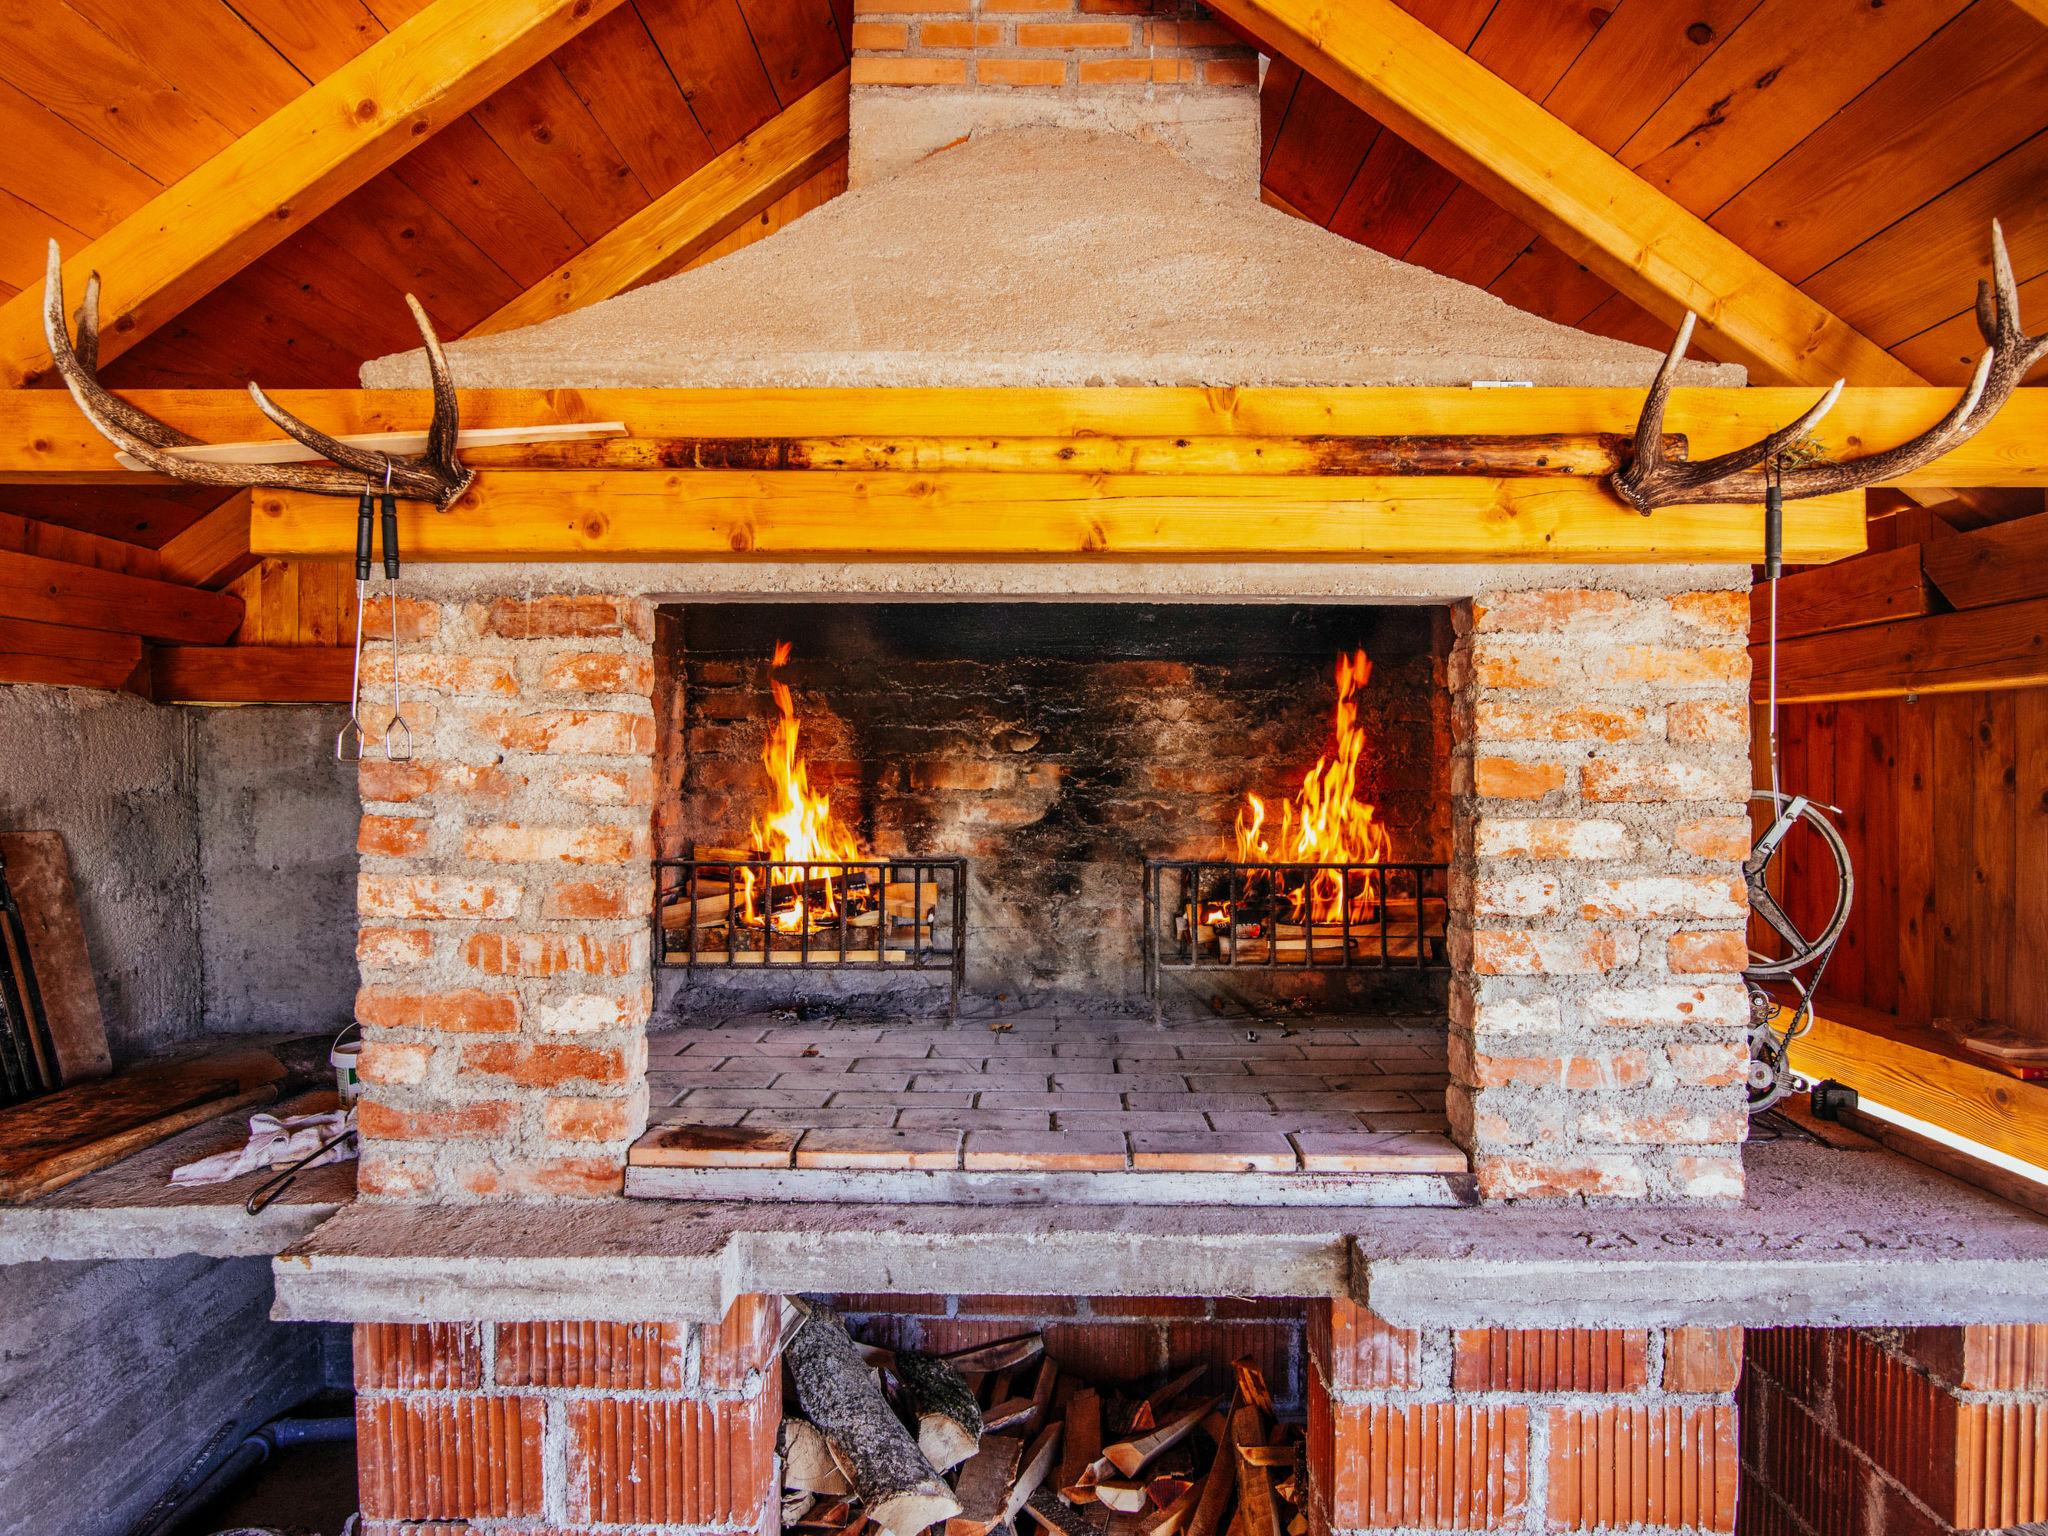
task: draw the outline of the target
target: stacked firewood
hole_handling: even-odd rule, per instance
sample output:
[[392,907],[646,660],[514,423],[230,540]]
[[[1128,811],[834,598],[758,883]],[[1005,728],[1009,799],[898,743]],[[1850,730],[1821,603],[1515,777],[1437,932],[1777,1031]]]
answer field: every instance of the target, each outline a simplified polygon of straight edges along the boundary
[[1038,1335],[1024,1335],[944,1356],[859,1345],[829,1308],[800,1303],[802,1317],[784,1351],[790,1410],[782,1425],[783,1530],[803,1536],[861,1536],[871,1520],[883,1536],[909,1536],[943,1524],[945,1536],[1016,1536],[1020,1520],[1059,1536],[1303,1536],[1305,1491],[1300,1429],[1279,1421],[1263,1378],[1250,1361],[1238,1361],[1227,1383],[1201,1365],[1140,1389],[1091,1384],[1061,1372]]

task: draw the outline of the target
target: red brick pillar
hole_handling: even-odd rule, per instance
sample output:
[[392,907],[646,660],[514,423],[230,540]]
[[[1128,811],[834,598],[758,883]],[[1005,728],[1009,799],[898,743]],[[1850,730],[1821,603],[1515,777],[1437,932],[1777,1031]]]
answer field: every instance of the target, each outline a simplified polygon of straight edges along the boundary
[[1363,1307],[1336,1300],[1310,1305],[1308,1390],[1309,1518],[1312,1536],[1369,1530],[1568,1531],[1622,1528],[1726,1532],[1734,1530],[1737,1484],[1736,1421],[1732,1395],[1740,1365],[1740,1330],[1410,1330],[1393,1328]]
[[[415,754],[410,762],[383,761],[374,737],[361,770],[358,1017],[364,1033],[361,1190],[365,1196],[448,1199],[617,1193],[627,1147],[644,1127],[654,725],[651,608],[636,599],[552,596],[479,602],[402,603],[400,683]],[[389,653],[365,658],[366,691],[380,700],[391,679]]]
[[1748,852],[1747,593],[1738,590],[1646,590],[1642,572],[1622,584],[1486,591],[1459,613],[1449,673],[1453,699],[1450,1116],[1487,1199],[1593,1197],[1735,1201],[1744,1187],[1738,1146],[1746,1133],[1743,856]]
[[2001,1530],[2048,1520],[2048,1325],[1866,1330],[1779,1329],[1751,1330],[1742,1390],[1743,1458],[1742,1530],[1746,1536],[1817,1536],[1837,1532],[1882,1532],[1889,1536],[1949,1536],[1958,1531]]
[[774,1468],[781,1395],[775,1360],[781,1309],[776,1297],[741,1296],[722,1323],[711,1327],[672,1323],[360,1324],[355,1329],[359,1486],[365,1536],[443,1536],[627,1526],[648,1536],[671,1530],[773,1532],[778,1516]]

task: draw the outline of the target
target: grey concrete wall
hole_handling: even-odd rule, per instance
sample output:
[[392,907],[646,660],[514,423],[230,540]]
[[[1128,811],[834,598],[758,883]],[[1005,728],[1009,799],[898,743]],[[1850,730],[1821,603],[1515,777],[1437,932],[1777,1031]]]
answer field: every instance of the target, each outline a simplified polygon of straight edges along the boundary
[[352,1017],[356,982],[355,846],[360,809],[354,767],[335,761],[332,743],[347,711],[330,707],[266,708],[193,710],[197,768],[195,786],[199,854],[198,925],[204,976],[202,1023],[206,1032],[337,1030]]
[[202,979],[195,895],[199,854],[194,802],[195,753],[190,711],[160,708],[130,696],[99,691],[0,685],[0,829],[61,831],[66,839],[111,1049],[118,1066],[194,1034],[201,1015]]
[[122,1536],[217,1435],[226,1445],[321,1387],[324,1329],[270,1322],[270,1263],[261,1258],[221,1261],[190,1257],[166,1261],[26,1264],[0,1272],[0,1536]]

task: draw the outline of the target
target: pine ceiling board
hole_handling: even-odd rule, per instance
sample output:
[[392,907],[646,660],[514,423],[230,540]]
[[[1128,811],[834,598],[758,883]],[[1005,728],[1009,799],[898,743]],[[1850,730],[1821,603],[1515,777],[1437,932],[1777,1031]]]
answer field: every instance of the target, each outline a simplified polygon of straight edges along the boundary
[[0,79],[0,186],[61,223],[95,236],[106,231],[160,190],[153,180],[7,82]]
[[790,106],[845,67],[848,54],[829,0],[739,0],[741,11],[781,106]]
[[722,153],[780,111],[780,103],[736,0],[637,0],[646,24],[715,153]]
[[161,578],[161,560],[156,550],[57,524],[27,518],[14,513],[0,512],[0,549],[151,579]]
[[596,239],[651,201],[651,196],[551,58],[540,61],[477,107],[476,119],[585,242]]
[[554,61],[651,196],[658,197],[716,157],[635,7],[628,4],[610,13],[555,53]]
[[55,237],[65,249],[76,249],[90,242],[88,236],[21,201],[11,193],[0,189],[0,280],[15,291],[43,280],[46,267],[47,240]]
[[1462,181],[1440,211],[1410,247],[1405,260],[1482,288],[1489,287],[1536,238],[1535,231]]
[[1963,0],[1765,0],[1623,146],[1618,157],[1651,184],[1702,218],[1710,215],[1965,7]]
[[1396,0],[1401,8],[1461,48],[1468,48],[1496,7],[1496,0]]
[[352,385],[361,358],[312,326],[294,305],[275,303],[280,294],[268,277],[253,268],[183,311],[171,325],[162,328],[101,370],[106,383],[117,388],[214,386],[223,388],[256,381],[270,388]]
[[1797,283],[2048,125],[2048,32],[2005,0],[1978,0],[1726,204],[1709,222],[1754,256]]
[[400,183],[470,236],[521,289],[542,278],[584,247],[585,243],[472,116],[464,116],[415,149],[392,169]]
[[311,81],[316,82],[378,41],[395,21],[383,22],[359,0],[233,0],[234,7],[269,43]]
[[1542,101],[1608,22],[1610,11],[1600,6],[1557,4],[1555,0],[1500,0],[1467,50],[1469,55],[1532,99]]
[[1494,296],[1518,308],[1561,324],[1575,326],[1615,292],[1610,285],[1550,243],[1540,238],[1517,258],[1488,289]]
[[133,55],[60,0],[0,0],[0,75],[67,122],[160,183],[172,182],[233,141],[236,132],[205,113],[156,69]]
[[[2048,269],[2048,129],[1922,206],[1802,283],[1804,290],[1880,345],[1889,346],[1938,324],[1971,307],[1978,282],[1988,271],[1991,219],[2001,218],[2016,275],[2023,281]],[[2027,320],[2035,332],[2048,325],[2048,317],[2038,311]]]
[[1545,107],[1609,153],[1616,151],[1755,9],[1761,0],[1697,0],[1680,6],[1665,0],[1623,0],[1545,98]]
[[247,132],[309,84],[307,77],[224,0],[184,0],[173,10],[138,4],[133,0],[65,0],[72,7],[132,55],[146,60],[199,109],[237,134]]
[[1260,106],[1261,140],[1261,176],[1269,162],[1279,131],[1304,73],[1298,66],[1283,58],[1271,58],[1268,63],[1261,85]]
[[1404,258],[1413,244],[1461,183],[1458,178],[1390,131],[1379,133],[1327,227],[1333,232],[1398,258]]
[[84,486],[13,486],[0,486],[0,511],[154,549],[191,525],[234,493],[201,486],[144,485],[133,489]]
[[[458,335],[522,289],[479,241],[447,219],[438,208],[418,195],[393,172],[386,171],[314,223],[395,286],[418,297],[443,336]],[[417,333],[407,312],[392,316],[391,346],[365,348],[363,357],[417,344]]]
[[[1932,382],[1959,384],[1967,383],[1985,347],[1972,310],[1966,310],[1890,348],[1896,356]],[[2019,284],[2022,317],[2029,330],[2037,334],[2048,326],[2048,272]],[[2029,375],[2036,385],[2048,380],[2048,362],[2044,362]]]
[[1380,126],[1319,80],[1306,76],[1297,88],[1264,172],[1263,184],[1309,221],[1327,226],[1380,131]]
[[1661,353],[1669,347],[1673,333],[1671,327],[1620,293],[1613,293],[1578,322],[1579,327],[1593,333],[1651,348]]

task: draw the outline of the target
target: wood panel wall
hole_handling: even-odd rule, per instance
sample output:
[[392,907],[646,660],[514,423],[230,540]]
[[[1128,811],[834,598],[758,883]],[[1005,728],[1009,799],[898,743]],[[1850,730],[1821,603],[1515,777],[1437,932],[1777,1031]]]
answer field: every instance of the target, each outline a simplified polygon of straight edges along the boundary
[[[1856,897],[1848,927],[1823,979],[1821,999],[1856,1003],[1918,1024],[1943,1017],[1992,1020],[2048,1040],[2048,690],[2023,688],[1785,707],[1780,715],[1780,768],[1783,787],[1841,808],[1838,820],[1855,863]],[[1806,932],[1820,926],[1831,878],[1810,849],[1794,845],[1785,872],[1787,910]],[[1756,711],[1759,783],[1764,783],[1764,709]]]

